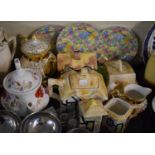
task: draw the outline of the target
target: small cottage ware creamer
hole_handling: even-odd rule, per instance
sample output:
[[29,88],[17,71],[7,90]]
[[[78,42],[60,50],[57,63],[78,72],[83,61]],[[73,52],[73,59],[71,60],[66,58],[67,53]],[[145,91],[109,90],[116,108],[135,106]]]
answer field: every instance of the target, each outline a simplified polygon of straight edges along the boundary
[[16,70],[8,74],[5,78],[3,82],[3,86],[5,90],[5,92],[4,94],[1,98],[1,102],[4,108],[13,112],[14,112],[20,116],[24,116],[32,112],[37,112],[41,110],[46,107],[49,101],[49,97],[42,85],[41,86],[42,78],[40,74],[31,69],[22,69],[20,63],[19,59],[15,59],[15,64]]
[[129,84],[124,87],[124,92],[129,99],[134,101],[137,102],[141,102],[145,100],[146,98],[152,91],[150,88],[143,87],[137,84]]
[[103,118],[103,123],[110,131],[115,132],[123,132],[125,129],[129,120],[129,118],[131,115],[133,111],[133,107],[127,102],[126,101],[119,98],[111,98],[113,99],[109,100],[105,106],[105,108],[108,114],[107,116]]

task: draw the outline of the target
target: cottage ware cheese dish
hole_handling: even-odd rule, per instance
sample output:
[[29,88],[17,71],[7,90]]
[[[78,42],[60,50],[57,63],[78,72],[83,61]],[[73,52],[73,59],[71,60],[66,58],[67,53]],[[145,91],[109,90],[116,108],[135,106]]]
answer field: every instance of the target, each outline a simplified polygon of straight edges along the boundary
[[124,61],[120,60],[117,60],[113,61],[108,61],[103,64],[105,64],[105,68],[107,71],[109,77],[108,88],[110,90],[112,90],[116,83],[117,84],[122,83],[124,85],[131,83],[136,83],[136,75],[133,69],[130,65],[130,64]]

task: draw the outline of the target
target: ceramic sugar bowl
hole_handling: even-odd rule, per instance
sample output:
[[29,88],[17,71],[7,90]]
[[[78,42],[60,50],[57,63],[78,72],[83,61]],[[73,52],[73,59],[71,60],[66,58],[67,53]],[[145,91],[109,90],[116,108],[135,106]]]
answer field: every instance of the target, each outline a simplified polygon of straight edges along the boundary
[[3,81],[3,86],[5,90],[5,92],[3,96],[2,94],[1,100],[2,106],[6,109],[11,111],[14,112],[20,116],[25,116],[30,113],[39,111],[46,107],[49,101],[49,97],[45,90],[41,85],[42,79],[41,75],[35,71],[31,69],[22,69],[21,66],[19,59],[14,59],[16,70],[8,74]]
[[45,41],[47,40],[35,38],[30,38],[32,39],[26,39],[22,41],[21,50],[23,55],[21,59],[21,64],[23,68],[30,68],[35,69],[35,70],[40,72],[41,73],[43,77],[45,77],[50,74],[53,74],[55,72],[56,68],[56,58],[54,54],[50,51],[51,48],[49,42]]

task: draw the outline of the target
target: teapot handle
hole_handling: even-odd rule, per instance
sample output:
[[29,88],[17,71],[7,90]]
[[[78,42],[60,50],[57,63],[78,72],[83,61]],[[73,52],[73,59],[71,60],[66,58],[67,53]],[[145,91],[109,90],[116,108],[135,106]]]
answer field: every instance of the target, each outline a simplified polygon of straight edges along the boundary
[[53,92],[53,86],[55,85],[62,86],[64,84],[64,80],[62,79],[55,79],[51,78],[49,79],[48,80],[48,88],[49,96],[52,96]]
[[11,51],[11,61],[13,59],[16,51],[17,43],[16,38],[17,37],[13,36],[8,39],[9,44],[11,42],[13,42],[13,47]]

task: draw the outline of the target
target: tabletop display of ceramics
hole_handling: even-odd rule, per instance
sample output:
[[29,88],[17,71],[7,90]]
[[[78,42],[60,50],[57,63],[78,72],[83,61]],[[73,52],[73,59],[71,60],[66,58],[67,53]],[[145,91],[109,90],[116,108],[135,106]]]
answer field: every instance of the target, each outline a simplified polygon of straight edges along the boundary
[[56,44],[57,38],[59,34],[63,28],[62,26],[54,25],[44,25],[46,26],[42,26],[33,31],[30,35],[32,38],[40,38],[44,37],[49,43],[50,41],[50,44],[52,52],[56,53],[55,52],[56,48]]
[[[0,73],[5,73],[3,80],[3,89],[0,94],[1,98],[1,106],[6,110],[0,111],[0,132],[8,132],[13,133],[17,132],[28,133],[58,133],[62,132],[73,133],[77,133],[100,132],[102,125],[113,132],[124,132],[130,120],[145,110],[148,104],[147,97],[152,91],[151,89],[137,84],[135,71],[132,67],[126,60],[132,60],[136,55],[138,51],[138,41],[134,32],[124,27],[119,26],[109,27],[100,31],[89,24],[77,22],[69,25],[65,27],[49,25],[42,26],[32,32],[28,37],[20,36],[22,57],[14,59],[15,70],[8,73],[16,50],[16,37],[9,38],[4,31],[0,29]],[[155,39],[154,25],[148,34],[145,43],[144,55],[150,58],[146,68],[145,77],[151,83],[155,83],[155,78],[153,74],[154,59]],[[155,97],[152,102],[153,109],[155,112]],[[10,48],[11,41],[13,45]],[[57,77],[56,73],[59,73]]]
[[155,54],[155,23],[150,30],[149,30],[144,43],[143,57],[145,62],[147,62],[148,58],[152,55]]
[[83,23],[74,23],[65,27],[60,33],[57,40],[57,51],[60,52],[68,52],[73,54],[75,51],[86,52],[84,51],[91,52],[95,52],[98,45],[99,37],[99,35],[98,30],[89,24]]
[[9,111],[1,110],[0,111],[0,133],[16,133],[20,131],[20,125],[21,121],[19,117],[13,113]]
[[43,77],[47,77],[46,76],[54,73],[56,69],[56,59],[55,55],[51,52],[50,51],[50,43],[45,41],[46,40],[36,39],[25,39],[25,42],[24,40],[22,41],[21,50],[23,54],[23,55],[21,59],[21,64],[23,68],[30,68],[34,69],[42,74]]
[[[0,59],[1,57],[0,64],[0,86],[2,83],[3,79],[9,71],[11,66],[11,62],[14,57],[16,50],[16,38],[17,37],[13,36],[9,38],[5,32],[4,32],[2,28],[0,28]],[[12,49],[10,48],[11,46],[12,43]]]
[[5,92],[1,98],[1,103],[4,108],[13,112],[20,116],[25,116],[30,113],[39,111],[46,107],[49,101],[49,97],[45,90],[41,84],[42,82],[42,78],[40,74],[31,69],[25,69],[21,68],[21,66],[20,62],[18,58],[14,59],[16,70],[9,73],[5,78],[3,82],[3,86],[5,90]]
[[21,132],[24,133],[57,133],[61,132],[61,125],[59,120],[55,115],[48,112],[43,111],[41,112],[40,112],[28,115],[23,121],[21,127]]
[[138,51],[138,41],[134,33],[130,30],[124,27],[117,26],[115,27],[109,27],[104,29],[100,31],[100,35],[99,44],[97,51],[98,55],[97,56],[99,62],[103,62],[107,60],[118,59],[122,59],[129,60],[136,56],[136,55]]

